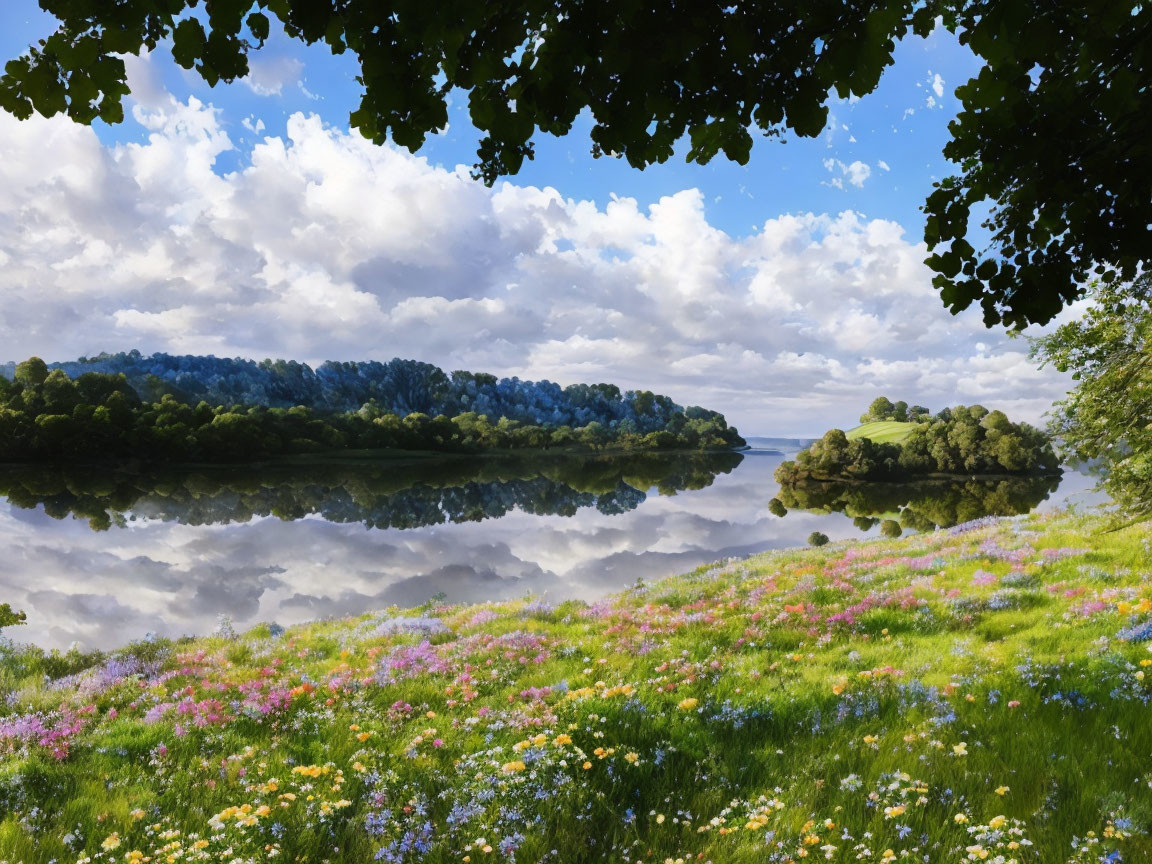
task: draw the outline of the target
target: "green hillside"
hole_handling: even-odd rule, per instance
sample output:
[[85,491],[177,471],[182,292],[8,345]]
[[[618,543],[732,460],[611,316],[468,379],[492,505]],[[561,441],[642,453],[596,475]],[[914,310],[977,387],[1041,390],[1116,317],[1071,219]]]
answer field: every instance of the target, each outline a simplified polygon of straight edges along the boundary
[[918,423],[891,421],[885,420],[865,423],[845,433],[848,439],[867,438],[875,442],[900,443],[907,438]]

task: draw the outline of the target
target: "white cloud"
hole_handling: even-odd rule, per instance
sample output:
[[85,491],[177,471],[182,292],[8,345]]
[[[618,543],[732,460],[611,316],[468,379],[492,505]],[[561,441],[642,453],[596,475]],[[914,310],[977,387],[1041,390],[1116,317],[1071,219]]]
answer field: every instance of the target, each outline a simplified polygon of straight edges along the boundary
[[865,182],[871,176],[871,169],[866,163],[856,160],[849,164],[833,159],[824,159],[823,164],[825,169],[833,175],[831,179],[823,183],[843,190],[845,181],[858,188],[862,188]]
[[927,85],[932,92],[926,95],[926,108],[931,109],[942,106],[941,101],[944,95],[945,82],[940,74],[929,71],[927,81]]
[[[38,354],[52,360],[130,348],[308,360],[416,357],[442,366],[561,381],[607,381],[664,392],[679,401],[717,408],[748,433],[805,434],[850,422],[878,392],[932,406],[977,399],[1034,420],[1066,389],[1063,377],[1031,368],[1020,344],[983,328],[977,313],[949,316],[930,284],[923,245],[908,238],[900,225],[857,214],[786,214],[767,219],[746,237],[733,237],[708,224],[700,191],[690,188],[646,206],[626,197],[599,204],[565,198],[557,190],[504,183],[491,191],[469,179],[467,169],[446,170],[298,114],[288,119],[286,137],[265,137],[254,145],[243,169],[222,176],[213,170],[216,158],[235,147],[212,107],[168,98],[137,105],[132,118],[149,135],[143,143],[104,148],[91,130],[60,119],[19,122],[0,114],[0,290],[5,302],[0,334],[6,360]],[[861,187],[871,172],[867,164],[830,162],[834,180]]]
[[262,96],[280,95],[285,85],[298,84],[303,89],[301,78],[303,63],[298,58],[288,55],[276,57],[267,57],[258,54],[249,56],[249,74],[242,79],[243,83],[256,94]]

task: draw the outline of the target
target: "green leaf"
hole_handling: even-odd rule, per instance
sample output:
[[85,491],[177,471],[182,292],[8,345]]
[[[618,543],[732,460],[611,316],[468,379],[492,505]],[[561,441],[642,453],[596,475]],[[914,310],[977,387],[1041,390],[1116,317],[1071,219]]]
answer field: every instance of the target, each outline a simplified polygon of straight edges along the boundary
[[197,19],[189,18],[180,22],[173,31],[173,38],[172,55],[177,64],[186,69],[192,69],[198,59],[202,56],[207,44],[207,37],[201,24]]
[[246,18],[246,24],[253,36],[262,44],[268,39],[270,31],[270,22],[266,15],[260,12],[254,12]]

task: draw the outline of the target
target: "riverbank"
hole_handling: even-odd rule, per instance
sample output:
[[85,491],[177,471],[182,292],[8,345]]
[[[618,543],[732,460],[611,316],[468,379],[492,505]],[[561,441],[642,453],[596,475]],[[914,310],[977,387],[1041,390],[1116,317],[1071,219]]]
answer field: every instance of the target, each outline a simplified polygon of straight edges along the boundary
[[9,651],[2,667],[7,698],[0,715],[0,861],[321,860],[415,862],[898,860],[1041,862],[1140,860],[1151,853],[1152,652],[1152,533],[1143,525],[1104,535],[1100,516],[1035,513],[907,538],[768,553],[633,589],[596,605],[531,601],[386,611],[283,629],[269,625],[192,640],[137,644],[84,670],[85,661]]

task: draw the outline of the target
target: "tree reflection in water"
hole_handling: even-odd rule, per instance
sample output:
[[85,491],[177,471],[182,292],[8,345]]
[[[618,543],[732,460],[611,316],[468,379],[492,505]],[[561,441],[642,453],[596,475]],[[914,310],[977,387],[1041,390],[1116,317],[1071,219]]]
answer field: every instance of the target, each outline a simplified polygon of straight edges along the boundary
[[1011,516],[1029,512],[1058,489],[1062,477],[1050,476],[973,478],[961,480],[937,479],[908,483],[883,483],[805,480],[782,486],[777,496],[784,508],[816,513],[841,513],[852,518],[857,528],[865,532],[882,522],[887,536],[897,536],[903,528],[922,532],[951,526],[986,516]]
[[13,505],[30,510],[41,505],[52,518],[86,518],[93,530],[107,530],[140,517],[190,525],[227,524],[270,515],[289,521],[315,515],[332,522],[361,523],[372,528],[406,528],[498,518],[512,511],[570,516],[586,507],[610,515],[634,510],[654,487],[663,495],[708,487],[718,475],[730,473],[744,458],[737,452],[685,452],[578,455],[550,453],[459,457],[372,456],[317,461],[289,460],[250,466],[173,466],[138,470],[72,466],[0,466],[0,493]]

